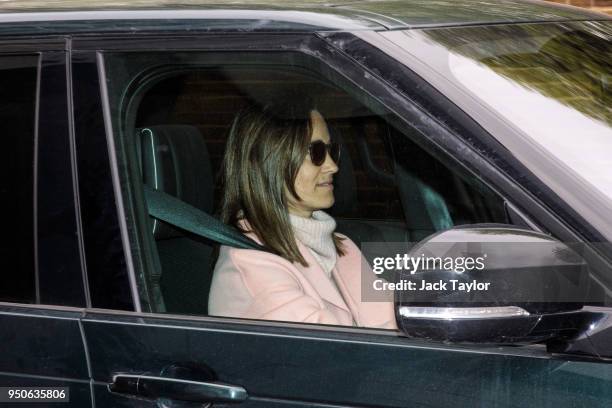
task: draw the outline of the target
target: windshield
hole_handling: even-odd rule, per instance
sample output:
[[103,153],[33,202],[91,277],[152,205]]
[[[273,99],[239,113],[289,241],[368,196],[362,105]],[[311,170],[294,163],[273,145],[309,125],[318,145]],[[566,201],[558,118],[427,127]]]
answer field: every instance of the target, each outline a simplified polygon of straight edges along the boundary
[[424,33],[430,40],[443,45],[449,50],[448,64],[453,77],[480,99],[529,136],[540,146],[555,156],[608,197],[612,198],[612,45],[612,24],[608,22],[590,22],[577,25],[538,25],[475,27],[457,30],[428,30]]
[[[549,133],[553,130],[569,135],[578,123],[590,130],[609,131],[612,120],[611,108],[612,50],[610,41],[612,37],[612,25],[600,22],[582,24],[579,29],[558,25],[530,25],[482,28],[465,30],[430,30],[425,33],[428,37],[450,48],[449,66],[456,79],[468,86],[475,93],[506,115],[513,115],[519,126],[535,136]],[[558,125],[556,115],[571,115],[571,130]],[[531,109],[535,103],[539,111],[536,116]]]
[[381,33],[383,37],[406,51],[405,55],[391,51],[473,117],[530,170],[570,205],[593,224],[608,232],[603,234],[612,237],[612,224],[609,219],[612,212],[612,63],[612,21],[595,21],[546,24],[518,24],[410,30]]

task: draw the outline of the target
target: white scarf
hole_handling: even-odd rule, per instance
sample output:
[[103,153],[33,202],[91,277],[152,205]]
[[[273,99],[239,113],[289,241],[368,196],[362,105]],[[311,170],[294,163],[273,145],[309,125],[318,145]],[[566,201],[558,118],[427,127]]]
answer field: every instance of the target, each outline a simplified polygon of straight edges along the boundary
[[333,238],[333,233],[336,227],[336,223],[333,217],[322,211],[314,211],[311,218],[307,218],[289,214],[289,218],[295,234],[295,238],[305,245],[310,251],[323,270],[330,276],[332,270],[336,265],[337,254]]

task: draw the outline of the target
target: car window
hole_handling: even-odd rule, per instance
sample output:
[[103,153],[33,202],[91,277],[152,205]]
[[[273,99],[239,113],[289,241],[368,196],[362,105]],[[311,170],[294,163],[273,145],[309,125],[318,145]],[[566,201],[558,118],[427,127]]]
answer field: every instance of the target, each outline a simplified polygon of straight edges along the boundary
[[[333,177],[335,203],[325,211],[335,219],[337,231],[350,239],[358,248],[365,242],[416,242],[433,233],[457,225],[477,223],[509,223],[503,198],[476,176],[464,170],[457,161],[423,143],[424,136],[416,127],[408,126],[361,90],[330,71],[318,61],[297,53],[268,55],[260,53],[144,52],[105,53],[104,62],[115,139],[125,154],[123,168],[129,169],[127,176],[135,187],[124,190],[130,197],[134,221],[148,211],[142,193],[144,185],[175,197],[207,214],[219,218],[223,210],[224,186],[220,177],[229,134],[238,113],[248,106],[264,106],[287,94],[309,95],[326,122],[331,141],[341,144],[341,156]],[[244,317],[237,314],[210,313],[211,290],[221,259],[226,259],[226,250],[216,242],[204,239],[151,217],[146,224],[138,225],[132,237],[133,254],[147,260],[140,282],[152,296],[155,311],[196,315],[212,314],[232,317]],[[253,296],[260,281],[255,279],[253,283],[217,296],[217,303],[241,302],[232,296]],[[246,317],[274,320],[293,320],[271,312]],[[300,281],[301,289],[307,293],[306,283]],[[337,282],[334,290],[343,291],[342,285]],[[321,304],[335,303],[324,298]],[[314,319],[305,322],[328,322]]]
[[36,303],[36,291],[34,239],[34,147],[38,57],[34,55],[15,55],[13,56],[0,56],[0,120],[3,125],[5,145],[2,151],[2,166],[0,188],[2,210],[6,234],[0,245],[0,267],[3,277],[3,283],[0,287],[0,301],[27,303]]

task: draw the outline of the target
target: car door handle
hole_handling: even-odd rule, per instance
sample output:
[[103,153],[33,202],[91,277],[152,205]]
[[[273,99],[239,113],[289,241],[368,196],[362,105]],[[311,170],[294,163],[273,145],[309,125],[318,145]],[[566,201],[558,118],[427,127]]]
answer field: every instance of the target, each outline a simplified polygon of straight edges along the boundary
[[107,386],[111,392],[153,399],[162,398],[174,400],[208,403],[209,402],[241,402],[247,399],[248,395],[246,391],[243,387],[216,382],[196,381],[163,377],[143,375],[119,374],[113,376],[113,382]]

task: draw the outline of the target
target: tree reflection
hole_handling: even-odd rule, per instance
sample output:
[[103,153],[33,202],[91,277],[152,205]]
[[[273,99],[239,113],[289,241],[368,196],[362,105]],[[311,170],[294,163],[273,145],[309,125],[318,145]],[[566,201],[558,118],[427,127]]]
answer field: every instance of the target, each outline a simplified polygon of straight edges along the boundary
[[542,25],[538,24],[497,26],[446,30],[429,30],[425,33],[429,38],[462,55],[483,64],[498,74],[524,87],[556,100],[590,117],[612,125],[612,70],[612,24],[603,21],[577,24]]

